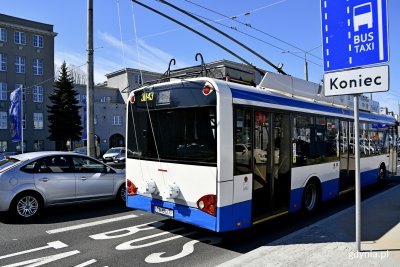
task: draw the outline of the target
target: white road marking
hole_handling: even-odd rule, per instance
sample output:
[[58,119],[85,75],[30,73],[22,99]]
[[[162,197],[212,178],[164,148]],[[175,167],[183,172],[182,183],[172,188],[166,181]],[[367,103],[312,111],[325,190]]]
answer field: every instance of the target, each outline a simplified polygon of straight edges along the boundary
[[172,237],[156,241],[140,245],[134,246],[130,245],[133,243],[152,238],[153,237],[159,236],[167,234],[178,231],[178,230],[182,230],[184,228],[176,228],[178,229],[171,230],[167,232],[164,232],[157,234],[141,238],[125,242],[121,244],[116,247],[116,250],[129,250],[143,248],[162,243],[179,238],[197,233],[196,231],[185,233],[181,235],[177,235]]
[[47,246],[44,246],[33,249],[22,251],[6,255],[2,256],[0,256],[0,260],[3,259],[12,257],[20,255],[38,251],[43,250],[48,248],[52,248],[57,249],[68,247],[69,246],[65,244],[60,241],[53,241],[55,242],[51,242],[47,243]]
[[209,244],[216,244],[220,242],[222,238],[218,237],[208,237],[204,238],[201,238],[197,240],[193,240],[188,242],[184,244],[181,252],[175,255],[167,257],[160,257],[166,252],[155,253],[151,254],[145,258],[145,262],[150,263],[164,263],[170,261],[176,260],[184,257],[194,252],[194,244],[195,244],[201,241],[210,241]]
[[[127,236],[135,234],[140,231],[152,230],[160,227],[164,225],[164,222],[154,221],[150,222],[136,226],[119,229],[107,232],[105,232],[89,236],[89,238],[91,238],[95,240],[102,240],[118,238]],[[140,228],[144,226],[148,226],[149,227]],[[121,234],[115,234],[118,233],[121,232]]]
[[131,219],[139,216],[135,215],[130,215],[113,218],[87,223],[60,228],[46,231],[46,233],[51,234],[59,233],[68,231],[80,229],[103,224],[110,223],[123,220]]
[[34,267],[47,264],[54,261],[75,255],[80,253],[80,251],[76,250],[72,251],[71,251],[44,257],[25,261],[12,264],[3,266],[1,267],[16,267],[21,266]]
[[95,259],[90,260],[88,261],[75,266],[76,267],[84,267],[94,263],[97,262]]

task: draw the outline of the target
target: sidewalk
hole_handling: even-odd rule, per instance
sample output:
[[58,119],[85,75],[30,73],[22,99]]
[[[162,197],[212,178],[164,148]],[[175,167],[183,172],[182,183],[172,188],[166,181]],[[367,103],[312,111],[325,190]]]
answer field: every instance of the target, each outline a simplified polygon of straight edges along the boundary
[[275,241],[233,259],[220,265],[224,267],[233,266],[288,266],[292,267],[299,266],[377,266],[400,266],[400,184],[362,202],[362,240],[361,248],[363,252],[356,252],[355,233],[355,206],[351,207],[336,214]]

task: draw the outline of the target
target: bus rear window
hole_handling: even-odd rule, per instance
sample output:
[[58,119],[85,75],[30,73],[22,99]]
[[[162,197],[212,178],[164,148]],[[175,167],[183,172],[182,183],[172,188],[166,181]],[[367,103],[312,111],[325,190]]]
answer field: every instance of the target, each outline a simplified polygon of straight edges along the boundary
[[215,107],[195,107],[191,108],[182,108],[163,110],[156,110],[148,111],[144,109],[133,112],[130,110],[128,126],[128,147],[133,153],[127,157],[134,158],[149,159],[158,160],[156,159],[186,163],[216,163],[216,112]]

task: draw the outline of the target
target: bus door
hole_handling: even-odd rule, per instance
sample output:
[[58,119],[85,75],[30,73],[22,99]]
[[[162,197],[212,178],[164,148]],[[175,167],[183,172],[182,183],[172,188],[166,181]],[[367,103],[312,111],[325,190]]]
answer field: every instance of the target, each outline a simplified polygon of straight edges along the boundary
[[253,128],[254,132],[253,136],[252,159],[253,185],[252,201],[253,217],[258,217],[270,211],[271,207],[272,195],[271,172],[271,164],[272,160],[271,153],[271,146],[270,146],[272,138],[271,133],[271,114],[264,111],[254,111]]
[[340,142],[339,147],[340,151],[339,156],[340,154],[340,163],[339,186],[339,191],[343,191],[354,186],[355,172],[355,156],[354,135],[352,134],[353,124],[355,123],[342,120],[340,122]]
[[390,175],[397,175],[397,146],[398,148],[397,141],[397,135],[394,127],[390,127],[392,128],[389,128],[389,171]]
[[289,114],[272,114],[273,129],[272,134],[274,140],[271,144],[271,151],[275,151],[272,156],[273,160],[272,169],[272,207],[274,211],[288,210],[289,208],[291,177],[291,157],[292,145],[291,141],[290,116]]
[[291,151],[290,134],[290,116],[286,114],[274,114],[263,111],[254,111],[254,123],[253,162],[252,166],[253,174],[253,218],[268,214],[283,209],[287,210],[289,205],[290,185],[290,155]]

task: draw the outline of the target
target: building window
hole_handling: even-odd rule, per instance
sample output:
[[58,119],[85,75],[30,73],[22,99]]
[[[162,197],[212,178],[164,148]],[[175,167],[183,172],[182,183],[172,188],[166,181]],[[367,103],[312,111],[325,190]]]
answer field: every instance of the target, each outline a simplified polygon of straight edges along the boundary
[[14,41],[16,44],[20,44],[25,45],[26,43],[26,37],[24,32],[16,31],[14,33]]
[[7,71],[7,55],[4,53],[0,53],[0,71]]
[[113,116],[112,119],[112,125],[122,125],[122,117],[120,116]]
[[33,71],[34,75],[43,75],[43,59],[34,59],[33,62]]
[[34,129],[43,129],[43,113],[35,113],[33,114],[34,116]]
[[4,28],[0,28],[0,41],[5,42],[7,41],[7,30]]
[[35,140],[34,143],[34,150],[37,151],[43,151],[44,149],[44,140]]
[[0,83],[0,100],[7,100],[7,83]]
[[0,151],[3,152],[7,151],[7,145],[8,145],[7,141],[3,140],[0,140]]
[[8,112],[0,112],[0,129],[7,129],[8,122],[7,113]]
[[25,73],[25,57],[21,56],[15,56],[15,72],[18,73]]
[[34,86],[33,91],[33,102],[42,103],[43,103],[43,87],[41,86]]
[[39,48],[43,48],[43,36],[39,35],[35,35],[34,33],[33,38],[33,46]]
[[138,84],[142,84],[142,80],[141,75],[135,75],[135,83]]

